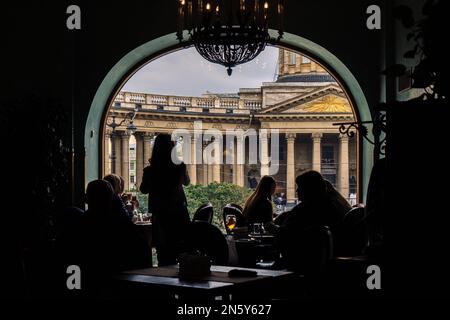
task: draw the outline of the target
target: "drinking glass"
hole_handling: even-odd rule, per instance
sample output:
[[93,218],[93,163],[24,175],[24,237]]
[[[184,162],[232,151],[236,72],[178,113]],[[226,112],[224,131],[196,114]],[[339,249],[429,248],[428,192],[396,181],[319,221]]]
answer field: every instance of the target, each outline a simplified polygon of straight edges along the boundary
[[226,216],[226,225],[228,229],[232,233],[233,230],[236,226],[236,216],[234,214],[230,214]]
[[253,224],[252,233],[255,235],[262,235],[263,231],[263,227],[262,223],[255,223]]

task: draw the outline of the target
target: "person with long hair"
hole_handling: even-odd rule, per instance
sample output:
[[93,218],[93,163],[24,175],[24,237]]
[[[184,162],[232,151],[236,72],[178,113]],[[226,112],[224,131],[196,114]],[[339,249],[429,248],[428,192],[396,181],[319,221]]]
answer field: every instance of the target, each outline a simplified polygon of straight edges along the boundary
[[266,223],[272,221],[273,209],[271,200],[271,196],[274,194],[276,187],[276,183],[273,177],[267,176],[263,176],[261,179],[252,195],[248,198],[245,204],[243,212],[244,217],[246,218],[249,224],[258,223]]
[[190,181],[187,173],[186,166],[183,162],[177,164],[173,157],[175,144],[172,140],[170,135],[166,134],[159,134],[155,140],[150,165],[144,169],[142,181],[140,188],[141,193],[148,194],[148,210],[152,213],[153,233],[153,242],[157,252],[158,266],[175,264],[179,253],[183,251],[186,240],[186,235],[190,222],[186,198],[183,187],[183,185],[188,185]]
[[341,194],[329,181],[325,179],[325,181],[327,188],[327,194],[329,199],[331,203],[339,214],[340,217],[342,220],[346,213],[350,211],[351,207],[350,203]]
[[131,213],[130,213],[125,206],[125,204],[121,196],[123,192],[121,186],[121,178],[119,175],[113,174],[108,174],[103,178],[104,180],[109,182],[113,189],[114,193],[112,203],[112,207],[113,213],[126,218],[131,221],[133,217],[132,211]]

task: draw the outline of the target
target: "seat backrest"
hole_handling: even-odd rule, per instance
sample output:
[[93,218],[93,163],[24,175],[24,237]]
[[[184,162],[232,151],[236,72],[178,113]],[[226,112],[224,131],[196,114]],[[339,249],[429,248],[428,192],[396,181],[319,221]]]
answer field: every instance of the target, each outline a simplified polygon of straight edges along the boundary
[[193,252],[197,251],[203,254],[210,256],[213,264],[226,265],[228,262],[228,245],[225,237],[217,227],[204,221],[196,221],[191,223],[189,232],[188,243],[189,249]]
[[206,203],[208,204],[204,204],[197,209],[193,217],[192,221],[203,221],[208,223],[212,223],[214,210],[213,211],[213,207],[211,203]]
[[225,228],[228,234],[230,233],[226,225],[226,216],[229,214],[234,214],[236,217],[236,227],[246,227],[248,223],[246,219],[243,215],[241,210],[236,206],[232,204],[227,204],[223,209],[223,220]]
[[243,212],[243,210],[242,206],[239,205],[235,203],[230,203],[226,205],[233,207],[234,207],[236,208],[242,212]]
[[295,243],[290,243],[283,253],[283,257],[285,260],[288,268],[307,275],[314,274],[318,274],[324,271],[327,265],[333,258],[333,239],[330,229],[326,226],[312,226],[298,232],[296,237],[291,237],[291,240],[296,239]]
[[338,234],[337,240],[338,242],[337,255],[342,256],[354,256],[361,255],[363,250],[367,246],[368,237],[366,224],[365,217],[365,208],[361,207],[355,207],[350,210],[344,217],[343,222]]
[[355,207],[351,209],[345,214],[343,221],[343,224],[348,228],[356,227],[362,223],[364,222],[365,215],[365,211],[364,207]]

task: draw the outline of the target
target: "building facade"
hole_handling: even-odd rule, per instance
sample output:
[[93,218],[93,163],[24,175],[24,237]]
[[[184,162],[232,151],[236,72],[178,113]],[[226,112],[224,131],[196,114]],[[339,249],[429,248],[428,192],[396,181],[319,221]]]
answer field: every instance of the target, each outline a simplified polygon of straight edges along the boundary
[[[241,186],[253,187],[260,177],[269,173],[277,180],[277,192],[285,193],[288,201],[295,202],[295,177],[310,168],[319,171],[346,197],[353,197],[357,191],[357,148],[356,137],[341,135],[335,123],[353,122],[355,118],[351,105],[343,90],[330,74],[317,63],[308,58],[287,50],[279,49],[278,75],[276,82],[265,83],[259,88],[240,88],[238,93],[226,94],[205,93],[200,97],[171,96],[143,93],[119,92],[110,108],[105,133],[104,173],[115,172],[126,179],[126,189],[131,189],[140,184],[143,170],[151,156],[154,137],[159,133],[172,133],[176,130],[192,133],[191,139],[179,140],[181,157],[186,161],[185,153],[190,152],[187,162],[192,183],[228,182]],[[195,135],[199,122],[204,133],[213,130],[224,135],[230,132],[253,132],[257,136],[237,137],[229,141],[225,139],[200,139]],[[130,135],[127,131],[127,121],[112,130],[110,124],[114,121],[119,124],[134,109],[136,114],[133,120],[136,130],[130,147]],[[216,147],[212,153],[216,161],[206,161],[203,152],[212,146]],[[250,149],[257,145],[259,162],[252,161]],[[274,172],[269,168],[275,165],[278,169]]]

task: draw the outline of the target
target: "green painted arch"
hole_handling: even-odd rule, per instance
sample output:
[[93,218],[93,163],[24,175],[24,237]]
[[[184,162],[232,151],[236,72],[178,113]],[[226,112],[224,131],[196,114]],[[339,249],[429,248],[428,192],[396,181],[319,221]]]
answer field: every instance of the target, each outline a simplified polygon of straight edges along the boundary
[[[176,39],[175,32],[152,40],[136,48],[123,57],[106,75],[97,91],[91,104],[86,124],[84,141],[85,153],[85,183],[99,178],[101,173],[101,158],[103,134],[103,123],[105,119],[107,108],[115,95],[128,78],[149,61],[162,55],[189,45],[187,42],[180,44]],[[351,72],[339,59],[326,49],[311,41],[293,34],[285,33],[278,45],[295,50],[310,56],[323,64],[337,79],[343,85],[350,97],[359,121],[371,121],[371,113],[365,96],[358,82]],[[364,202],[373,161],[373,147],[363,139],[360,148],[360,175],[362,198]],[[276,38],[278,31],[270,30],[272,36]]]

